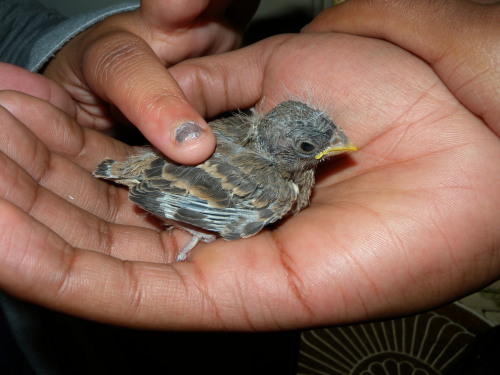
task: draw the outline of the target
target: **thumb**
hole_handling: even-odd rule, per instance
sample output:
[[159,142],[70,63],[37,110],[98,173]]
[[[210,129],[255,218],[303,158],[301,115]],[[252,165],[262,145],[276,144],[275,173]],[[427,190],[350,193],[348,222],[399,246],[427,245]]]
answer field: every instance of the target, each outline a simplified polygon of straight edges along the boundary
[[106,101],[114,104],[141,132],[157,148],[168,157],[180,163],[195,164],[203,161],[209,157],[215,148],[215,139],[210,128],[203,118],[187,101],[181,89],[145,41],[128,32],[113,32],[90,45],[84,56],[82,64],[83,74],[92,91]]
[[214,56],[208,56],[187,60],[168,69],[183,89],[186,95],[199,111],[209,118],[219,113],[252,106],[262,98],[265,84],[264,79],[269,61],[275,50],[293,36],[289,35],[281,35],[270,38],[237,50]]

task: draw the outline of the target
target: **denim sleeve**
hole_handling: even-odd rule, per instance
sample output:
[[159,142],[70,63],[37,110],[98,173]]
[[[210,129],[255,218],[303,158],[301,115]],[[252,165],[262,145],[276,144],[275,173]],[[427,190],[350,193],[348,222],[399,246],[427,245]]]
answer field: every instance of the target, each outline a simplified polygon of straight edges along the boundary
[[54,10],[46,8],[36,0],[0,0],[0,61],[20,66],[33,71],[39,71],[65,43],[78,34],[111,15],[136,9],[139,5],[139,0],[131,1],[116,5],[66,18]]

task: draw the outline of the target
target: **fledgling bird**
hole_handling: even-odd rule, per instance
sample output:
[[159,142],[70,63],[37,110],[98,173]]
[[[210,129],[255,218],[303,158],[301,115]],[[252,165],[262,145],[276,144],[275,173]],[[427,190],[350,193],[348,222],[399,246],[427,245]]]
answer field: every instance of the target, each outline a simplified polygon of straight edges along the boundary
[[145,146],[139,154],[129,157],[123,162],[105,159],[94,173],[95,177],[111,180],[129,187],[129,199],[140,207],[160,218],[174,220],[175,226],[183,228],[192,234],[192,239],[178,254],[177,260],[182,262],[199,240],[209,242],[215,240],[215,235],[204,232],[214,232],[228,240],[250,237],[258,233],[266,225],[275,222],[288,214],[296,213],[308,204],[314,180],[315,168],[323,157],[357,149],[325,113],[299,101],[287,101],[281,103],[264,115],[254,112],[250,115],[234,115],[209,122],[218,142],[213,155],[203,163],[194,166],[178,164],[167,159],[154,149]]

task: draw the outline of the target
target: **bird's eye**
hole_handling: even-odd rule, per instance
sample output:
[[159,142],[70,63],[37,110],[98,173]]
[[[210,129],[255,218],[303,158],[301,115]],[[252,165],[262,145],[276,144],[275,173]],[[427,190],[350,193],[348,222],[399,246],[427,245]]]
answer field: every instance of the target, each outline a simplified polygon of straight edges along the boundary
[[316,147],[312,144],[308,142],[302,142],[300,145],[300,149],[303,151],[308,153],[314,151]]

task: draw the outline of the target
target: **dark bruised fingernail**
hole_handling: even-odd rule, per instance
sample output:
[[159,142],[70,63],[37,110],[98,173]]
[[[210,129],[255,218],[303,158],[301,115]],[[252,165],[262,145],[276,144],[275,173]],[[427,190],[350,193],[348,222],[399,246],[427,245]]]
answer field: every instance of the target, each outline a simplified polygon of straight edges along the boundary
[[195,139],[200,137],[203,132],[202,128],[196,123],[191,121],[189,121],[180,125],[176,128],[174,133],[175,139],[177,143],[182,144],[190,140]]

